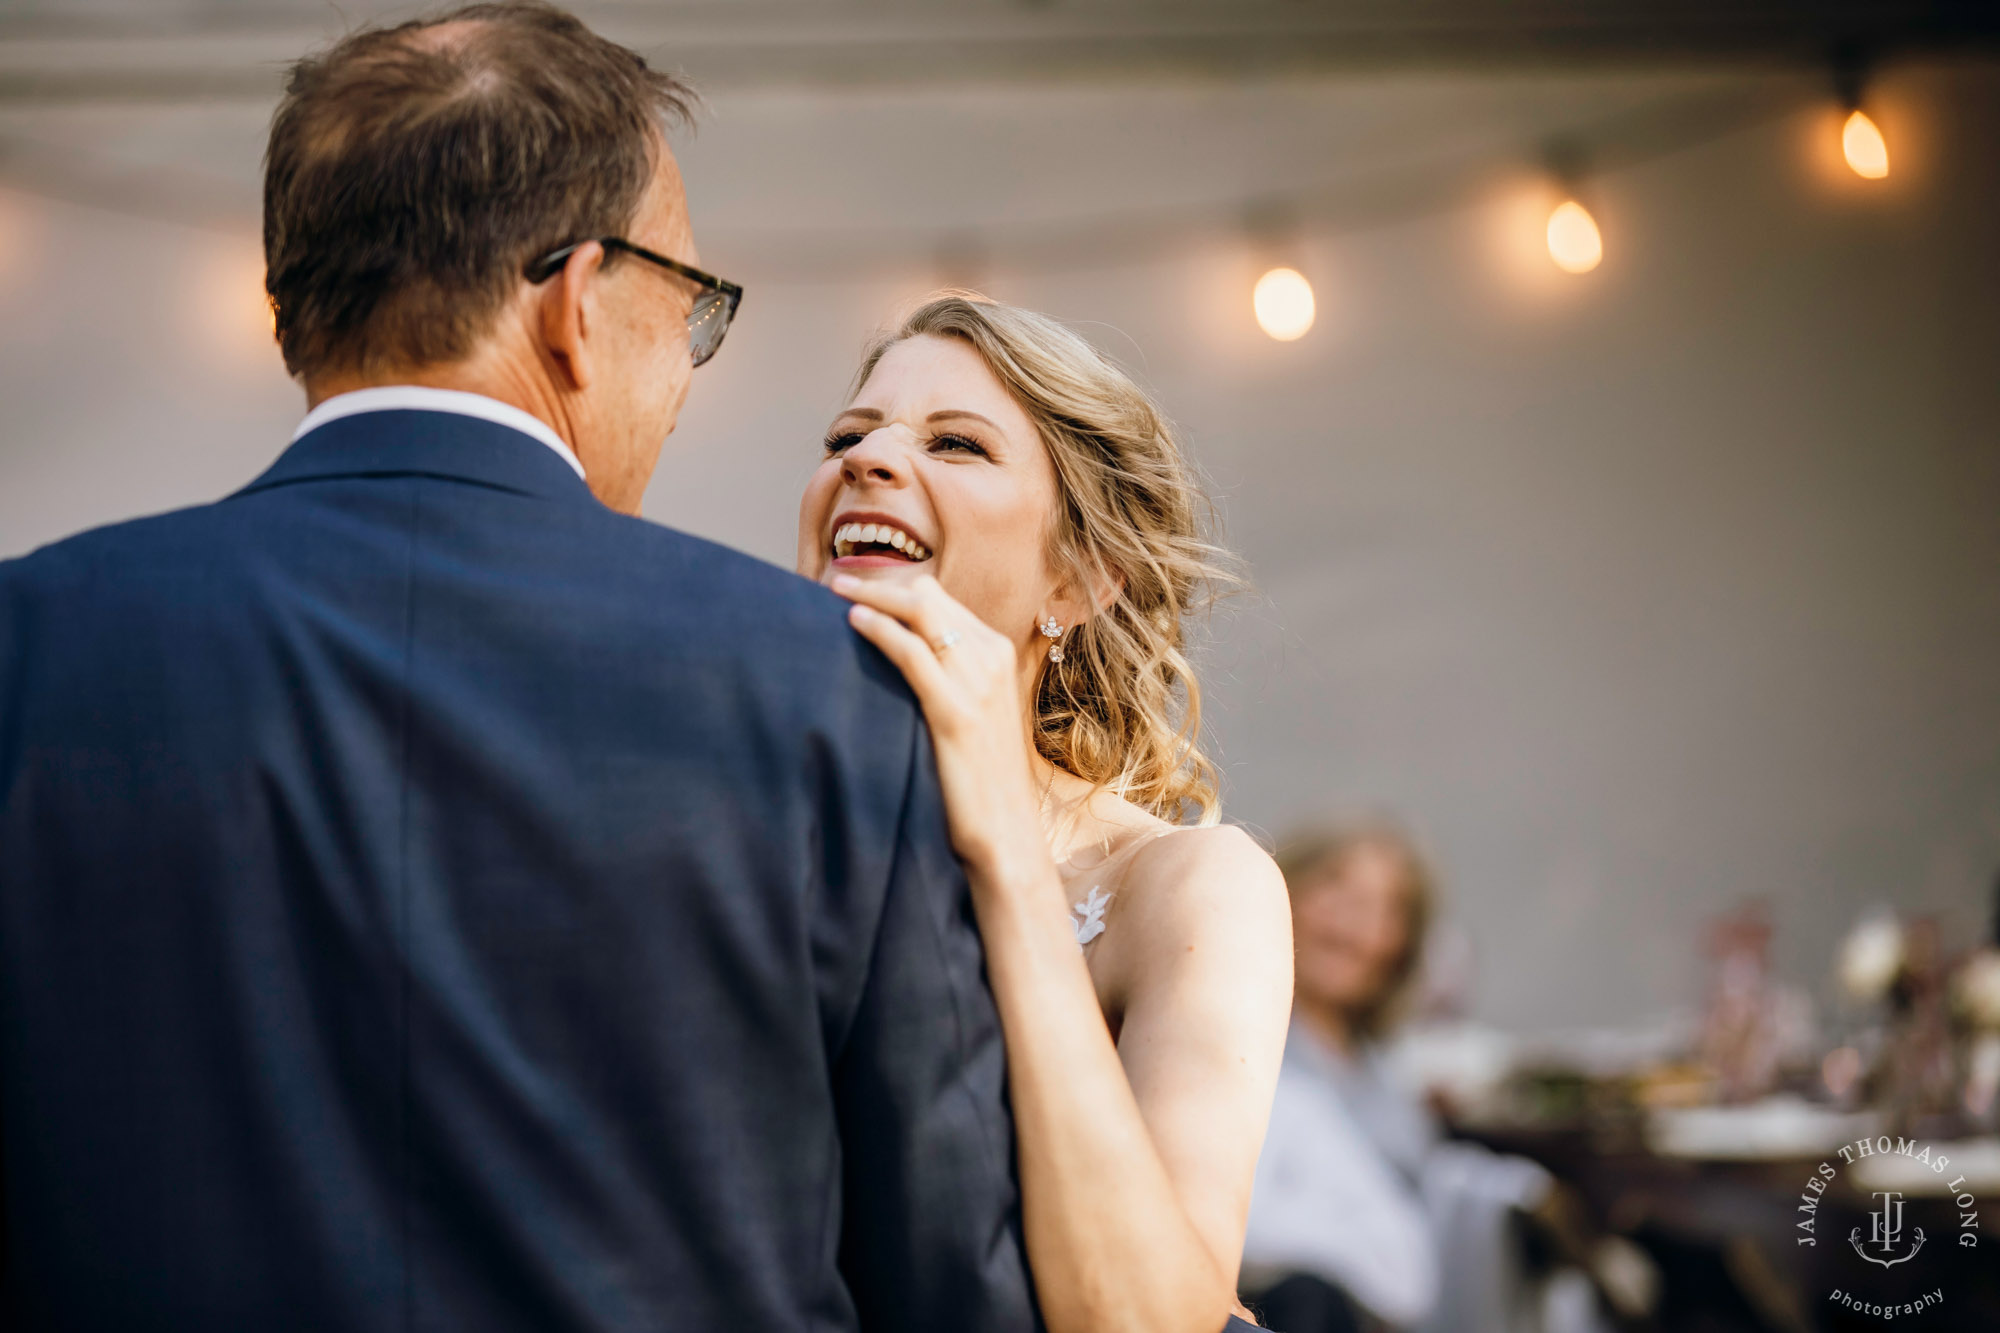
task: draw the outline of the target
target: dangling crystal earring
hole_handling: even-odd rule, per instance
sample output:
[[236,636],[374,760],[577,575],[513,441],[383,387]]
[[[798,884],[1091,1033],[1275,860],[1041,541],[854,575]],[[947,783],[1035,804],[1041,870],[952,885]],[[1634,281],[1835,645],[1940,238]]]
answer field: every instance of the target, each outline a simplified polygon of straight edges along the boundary
[[1048,660],[1052,663],[1060,664],[1064,657],[1060,639],[1064,631],[1063,627],[1055,617],[1051,616],[1039,626],[1041,634],[1052,641],[1048,651]]

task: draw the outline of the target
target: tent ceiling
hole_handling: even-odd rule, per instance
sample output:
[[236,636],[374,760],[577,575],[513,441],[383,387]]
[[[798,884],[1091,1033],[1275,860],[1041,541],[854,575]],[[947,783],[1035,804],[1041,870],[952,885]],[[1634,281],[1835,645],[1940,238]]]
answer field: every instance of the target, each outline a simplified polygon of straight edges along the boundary
[[[2000,9],[1979,0],[1420,0],[1231,0],[1227,3],[1149,0],[707,0],[597,1],[573,6],[604,32],[684,67],[706,85],[1041,80],[1174,73],[1217,76],[1412,65],[1747,60],[1821,61],[1836,47],[1878,52],[1993,42],[2000,34]],[[0,18],[0,102],[268,97],[283,61],[355,22],[403,16],[436,7],[325,0],[15,0]]]
[[[1242,228],[1250,211],[1274,203],[1321,221],[1362,225],[1441,205],[1495,171],[1533,165],[1554,141],[1580,141],[1599,170],[1709,136],[1828,92],[1833,45],[1857,37],[1890,52],[1977,46],[2000,29],[2000,7],[1876,0],[1341,0],[1333,3],[1068,0],[1004,3],[963,0],[634,0],[573,6],[598,28],[687,73],[713,103],[701,132],[682,147],[704,231],[729,238],[726,257],[814,277],[886,257],[948,253],[1048,265],[1092,262],[1198,228]],[[352,0],[14,0],[0,17],[0,184],[131,213],[236,230],[255,229],[261,142],[285,63],[355,24],[417,13],[420,7]]]

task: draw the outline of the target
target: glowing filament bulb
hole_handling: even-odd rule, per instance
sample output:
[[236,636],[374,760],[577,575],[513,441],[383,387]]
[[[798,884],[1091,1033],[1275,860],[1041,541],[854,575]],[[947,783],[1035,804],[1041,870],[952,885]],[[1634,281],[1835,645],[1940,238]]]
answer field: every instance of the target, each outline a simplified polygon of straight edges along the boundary
[[1253,294],[1253,307],[1258,324],[1267,335],[1278,341],[1291,341],[1302,337],[1314,324],[1316,313],[1314,293],[1308,280],[1296,270],[1286,267],[1270,269],[1256,283]]
[[1881,179],[1889,173],[1889,160],[1885,141],[1878,127],[1863,111],[1855,110],[1846,120],[1842,135],[1843,152],[1848,165],[1857,175],[1869,179]]
[[1570,273],[1585,273],[1598,266],[1603,256],[1602,239],[1597,225],[1587,210],[1573,199],[1563,203],[1551,213],[1547,227],[1547,244],[1551,257],[1558,266]]

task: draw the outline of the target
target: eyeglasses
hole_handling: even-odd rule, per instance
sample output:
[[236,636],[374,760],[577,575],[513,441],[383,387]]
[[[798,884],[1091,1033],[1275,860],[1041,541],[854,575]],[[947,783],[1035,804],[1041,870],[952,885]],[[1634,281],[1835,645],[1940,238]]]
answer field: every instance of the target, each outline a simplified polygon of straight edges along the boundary
[[[625,252],[659,266],[697,284],[698,290],[686,320],[690,341],[692,364],[697,367],[709,360],[720,346],[744,293],[740,286],[616,237],[592,238],[606,250]],[[525,277],[535,285],[548,280],[577,249],[590,241],[578,241],[552,251],[526,265]]]

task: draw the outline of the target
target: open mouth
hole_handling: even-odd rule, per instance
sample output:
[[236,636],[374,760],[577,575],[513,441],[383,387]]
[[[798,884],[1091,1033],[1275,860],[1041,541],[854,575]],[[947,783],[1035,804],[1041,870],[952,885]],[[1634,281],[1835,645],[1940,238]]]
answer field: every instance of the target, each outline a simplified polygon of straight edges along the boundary
[[835,530],[832,543],[834,559],[861,558],[886,558],[915,563],[931,559],[931,551],[912,536],[894,524],[874,523],[846,523]]

